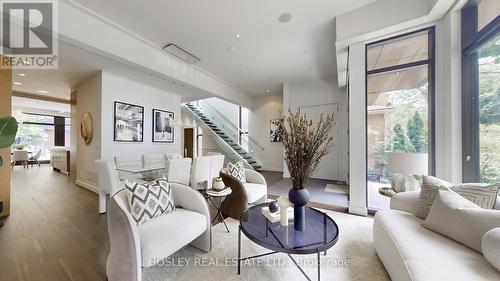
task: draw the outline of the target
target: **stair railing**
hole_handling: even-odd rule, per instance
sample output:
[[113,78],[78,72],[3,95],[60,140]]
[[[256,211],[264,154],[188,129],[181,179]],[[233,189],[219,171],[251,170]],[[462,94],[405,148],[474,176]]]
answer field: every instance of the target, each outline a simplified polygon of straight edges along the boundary
[[249,164],[246,159],[245,159],[232,147],[225,141],[206,124],[192,109],[185,105],[182,105],[182,110],[191,116],[196,122],[197,126],[201,127],[203,131],[203,135],[211,138],[215,143],[222,151],[229,161],[234,162],[241,161],[246,168],[253,169],[252,165]]

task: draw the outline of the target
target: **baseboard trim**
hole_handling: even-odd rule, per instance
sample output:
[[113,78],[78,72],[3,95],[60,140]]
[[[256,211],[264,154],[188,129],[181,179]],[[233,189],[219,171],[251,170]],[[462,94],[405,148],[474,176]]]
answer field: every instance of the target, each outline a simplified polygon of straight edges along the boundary
[[368,210],[366,206],[361,207],[357,206],[354,206],[350,205],[348,209],[349,213],[351,214],[363,216],[368,216]]
[[76,180],[75,183],[77,185],[84,188],[97,194],[98,194],[98,188],[94,186],[79,180]]

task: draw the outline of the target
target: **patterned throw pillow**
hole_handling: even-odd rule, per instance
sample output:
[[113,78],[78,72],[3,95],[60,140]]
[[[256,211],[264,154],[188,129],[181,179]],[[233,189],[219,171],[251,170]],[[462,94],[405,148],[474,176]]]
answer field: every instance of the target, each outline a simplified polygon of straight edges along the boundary
[[239,162],[235,163],[237,164],[232,164],[230,161],[228,164],[228,170],[229,174],[243,183],[246,183],[246,179],[245,170],[243,163]]
[[422,219],[426,218],[432,205],[440,190],[444,189],[441,187],[447,187],[482,208],[487,209],[493,209],[500,189],[500,183],[492,184],[491,185],[478,183],[472,183],[453,185],[450,183],[432,176],[424,176],[423,179],[420,195],[417,204],[416,216]]
[[139,226],[154,218],[166,213],[174,211],[175,207],[173,199],[172,189],[165,179],[159,179],[150,184],[144,184],[126,181],[125,185],[127,192],[128,201],[131,214]]
[[452,184],[438,178],[430,176],[424,176],[423,179],[420,193],[419,198],[417,203],[417,207],[415,215],[419,218],[424,219],[426,218],[433,203],[439,193],[441,186],[450,187],[451,189]]

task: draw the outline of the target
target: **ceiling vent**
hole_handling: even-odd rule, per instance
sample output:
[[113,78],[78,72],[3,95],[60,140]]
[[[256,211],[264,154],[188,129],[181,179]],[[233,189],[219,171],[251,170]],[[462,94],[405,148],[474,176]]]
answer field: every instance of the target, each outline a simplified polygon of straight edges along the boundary
[[163,48],[165,51],[177,57],[190,64],[195,64],[200,62],[200,59],[191,54],[179,47],[174,44],[170,43]]

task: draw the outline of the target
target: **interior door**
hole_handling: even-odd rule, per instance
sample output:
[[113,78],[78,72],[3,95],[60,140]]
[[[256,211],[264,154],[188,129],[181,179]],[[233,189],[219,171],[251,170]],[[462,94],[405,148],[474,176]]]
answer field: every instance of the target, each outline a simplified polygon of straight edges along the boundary
[[312,178],[334,180],[339,180],[339,143],[340,137],[338,133],[339,130],[338,127],[339,122],[337,113],[338,113],[338,103],[333,103],[331,104],[321,105],[315,106],[301,107],[301,111],[307,114],[308,118],[312,120],[314,126],[319,121],[321,114],[325,115],[334,113],[336,117],[336,124],[333,128],[331,133],[334,137],[334,141],[335,145],[332,149],[330,153],[322,159],[315,172],[313,173]]
[[192,128],[185,128],[184,131],[184,147],[185,157],[193,158],[194,154],[194,140],[193,142],[194,136],[194,129]]

